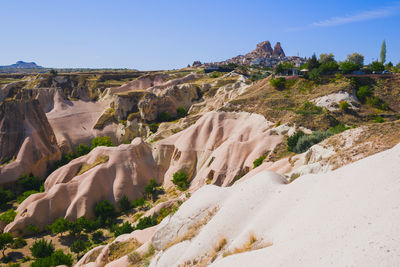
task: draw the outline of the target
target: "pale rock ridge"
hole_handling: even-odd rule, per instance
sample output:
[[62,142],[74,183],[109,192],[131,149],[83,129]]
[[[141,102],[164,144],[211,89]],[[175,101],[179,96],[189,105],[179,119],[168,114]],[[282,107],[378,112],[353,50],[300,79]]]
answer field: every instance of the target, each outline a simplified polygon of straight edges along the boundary
[[0,109],[0,127],[1,131],[0,138],[0,157],[1,161],[5,162],[9,161],[10,163],[0,166],[0,184],[12,183],[17,180],[20,175],[24,173],[32,173],[42,178],[46,176],[48,167],[60,159],[61,155],[60,151],[56,144],[56,139],[52,129],[38,101],[36,100],[29,100],[25,101],[8,101],[1,104]]
[[[106,199],[115,204],[124,194],[132,201],[142,195],[144,186],[153,178],[160,182],[164,170],[157,166],[152,156],[151,150],[142,140],[137,138],[131,144],[121,145],[117,147],[97,147],[88,154],[72,161],[67,165],[59,168],[48,177],[45,183],[45,192],[32,195],[25,200],[17,209],[18,214],[14,221],[5,227],[5,231],[14,233],[19,231],[26,232],[26,226],[32,224],[38,226],[42,229],[61,216],[72,221],[82,216],[94,218],[94,208],[96,203]],[[97,165],[78,175],[83,166],[99,161],[100,157],[106,157],[106,162]]]
[[[171,218],[166,218],[153,236],[153,244],[160,250],[153,259],[150,266],[175,266],[200,262],[213,266],[325,266],[329,265],[340,266],[352,265],[359,266],[396,266],[400,259],[397,251],[399,243],[395,237],[400,234],[400,226],[392,223],[400,219],[399,213],[393,211],[400,205],[399,192],[400,167],[397,163],[400,158],[400,144],[393,148],[361,160],[331,172],[315,175],[307,175],[286,185],[282,177],[270,172],[262,172],[231,187],[221,188],[210,185],[202,188],[192,195]],[[209,221],[200,227],[198,234],[191,239],[168,247],[164,246],[184,233],[178,230],[180,226],[194,224],[200,220],[205,208],[216,206],[220,207]],[[256,238],[255,246],[251,246],[247,252],[221,257],[224,253],[233,252],[235,248],[242,248],[251,235]],[[217,244],[225,237],[227,243],[220,251],[214,252]]]

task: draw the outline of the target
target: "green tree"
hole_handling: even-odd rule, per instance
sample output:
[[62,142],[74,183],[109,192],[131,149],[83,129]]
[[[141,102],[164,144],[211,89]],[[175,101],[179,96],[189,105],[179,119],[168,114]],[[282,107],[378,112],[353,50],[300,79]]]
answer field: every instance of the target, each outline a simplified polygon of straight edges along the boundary
[[376,61],[375,61],[371,63],[370,66],[370,70],[373,71],[382,71],[384,70],[384,66],[382,62]]
[[81,229],[85,230],[85,232],[89,233],[95,231],[99,226],[99,222],[94,220],[87,219],[86,217],[82,216],[78,218],[76,222],[79,226]]
[[103,224],[105,223],[107,219],[116,217],[115,216],[115,209],[113,205],[110,201],[106,200],[105,200],[96,204],[95,209],[95,214],[98,218],[101,224]]
[[177,116],[178,118],[182,118],[187,116],[187,112],[185,108],[181,106],[180,105],[177,109]]
[[59,217],[50,227],[50,228],[53,234],[61,234],[61,236],[62,236],[64,232],[68,231],[70,222],[65,219],[64,217]]
[[185,191],[188,187],[189,186],[188,175],[184,172],[182,170],[173,174],[173,179],[172,181],[177,187],[180,191]]
[[279,74],[283,73],[284,69],[283,65],[284,64],[280,63],[276,66],[275,70],[275,74]]
[[112,228],[115,237],[119,237],[118,236],[123,234],[130,233],[134,230],[134,228],[129,222],[125,222],[120,226],[117,225]]
[[18,236],[20,237],[16,237],[13,242],[12,247],[13,249],[17,249],[22,248],[27,245],[27,244],[26,240],[22,237]]
[[380,55],[380,61],[383,65],[385,63],[386,59],[386,44],[385,39],[382,43]]
[[157,225],[157,219],[155,215],[151,216],[149,216],[141,218],[137,224],[136,227],[137,230],[141,230],[152,226]]
[[332,53],[326,54],[327,53],[323,53],[319,55],[319,59],[318,61],[321,65],[326,64],[330,62],[335,62],[334,55]]
[[27,230],[35,235],[39,233],[40,229],[39,231],[39,227],[31,224],[26,227]]
[[357,97],[361,102],[365,103],[368,97],[370,97],[374,94],[373,93],[369,87],[368,85],[360,86],[356,93]]
[[79,239],[72,243],[72,244],[70,248],[72,252],[76,253],[78,258],[79,258],[79,256],[80,252],[84,251],[90,244],[89,243],[84,241],[80,239]]
[[144,187],[144,192],[145,190],[146,195],[151,196],[155,197],[153,196],[155,195],[157,191],[156,189],[158,186],[158,185],[155,180],[154,178],[150,179],[149,183]]
[[125,212],[126,211],[130,210],[132,206],[127,196],[125,195],[123,195],[118,201],[118,203],[117,203],[120,210]]
[[7,224],[11,223],[15,218],[17,214],[14,210],[15,209],[10,209],[8,210],[2,214],[0,216],[0,220]]
[[356,53],[354,53],[347,55],[346,61],[348,61],[358,65],[360,69],[364,64],[364,56],[360,54],[355,52]]
[[360,65],[357,64],[353,62],[349,61],[345,61],[340,64],[340,69],[345,73],[350,73],[352,72],[360,69]]
[[312,69],[317,68],[320,66],[320,63],[319,63],[315,54],[315,52],[310,59],[309,59],[307,63],[308,65],[309,70],[312,71]]
[[58,266],[63,265],[72,266],[73,260],[72,255],[70,254],[64,254],[64,252],[60,249],[58,250],[56,250],[51,256],[51,265],[54,266]]
[[45,239],[42,239],[35,241],[31,247],[30,246],[30,250],[32,254],[35,258],[43,258],[48,257],[52,255],[54,251],[54,244],[53,246],[51,239],[48,243]]
[[0,207],[3,208],[7,205],[6,204],[14,198],[14,194],[9,190],[5,190],[2,188],[0,188]]
[[2,251],[2,255],[4,259],[5,256],[5,250],[12,245],[14,241],[13,236],[9,233],[4,233],[0,234],[0,248]]

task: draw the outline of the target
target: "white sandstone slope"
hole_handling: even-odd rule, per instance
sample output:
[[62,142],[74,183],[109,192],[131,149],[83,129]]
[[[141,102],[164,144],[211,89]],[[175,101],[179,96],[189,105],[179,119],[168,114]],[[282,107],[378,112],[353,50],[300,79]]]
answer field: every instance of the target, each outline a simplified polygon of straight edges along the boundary
[[[154,247],[159,251],[153,259],[150,266],[209,265],[213,261],[212,266],[397,266],[400,261],[400,164],[400,144],[393,148],[325,174],[311,174],[303,176],[288,185],[284,183],[281,176],[265,171],[245,180],[239,180],[234,186],[223,188],[210,185],[201,188],[171,217],[166,218],[155,233],[153,239]],[[188,238],[191,226],[195,226],[194,238]],[[218,246],[224,238],[227,245]],[[235,254],[235,248],[239,252],[244,249],[249,251]],[[249,241],[252,235],[254,240]]]

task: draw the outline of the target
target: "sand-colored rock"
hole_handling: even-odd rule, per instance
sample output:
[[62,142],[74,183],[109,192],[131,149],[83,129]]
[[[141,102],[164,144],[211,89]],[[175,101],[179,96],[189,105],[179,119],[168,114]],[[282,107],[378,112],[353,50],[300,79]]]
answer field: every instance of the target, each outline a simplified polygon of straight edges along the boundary
[[[226,188],[209,185],[202,188],[192,195],[168,221],[155,232],[152,243],[161,251],[153,258],[150,266],[175,266],[202,262],[207,265],[218,266],[396,266],[400,259],[398,252],[399,242],[395,237],[400,234],[400,227],[396,223],[399,219],[399,213],[394,211],[400,206],[400,183],[400,166],[396,163],[400,157],[400,144],[387,151],[382,152],[328,173],[315,175],[306,175],[289,184],[285,184],[279,175],[269,172],[262,172],[234,186]],[[197,234],[190,239],[166,248],[166,244],[185,234],[187,226],[202,220],[202,213],[218,205],[217,212],[201,226]],[[226,238],[226,245],[216,252],[215,248],[222,238]],[[244,248],[244,252],[235,254],[234,250]],[[253,235],[253,243],[245,245]]]
[[334,111],[339,109],[339,106],[340,102],[345,101],[349,104],[351,109],[355,109],[360,106],[360,103],[355,96],[349,93],[344,91],[339,92],[323,96],[313,100],[317,106],[324,107],[328,109],[330,111]]
[[204,185],[206,182],[224,186],[230,185],[236,176],[241,175],[247,172],[253,168],[253,161],[259,157],[272,151],[278,143],[282,142],[284,131],[273,130],[273,124],[260,115],[247,113],[209,112],[200,118],[195,124],[184,130],[176,134],[157,143],[159,150],[167,146],[173,151],[170,167],[165,175],[164,182],[164,187],[169,188],[172,184],[171,180],[174,173],[181,170],[187,173],[192,181],[191,188],[196,189]]
[[[38,226],[42,229],[59,217],[64,217],[70,221],[82,216],[89,218],[94,218],[94,208],[97,202],[104,200],[108,200],[115,204],[125,194],[131,201],[143,195],[143,189],[150,179],[154,178],[160,183],[164,172],[154,161],[150,148],[140,139],[134,139],[131,144],[121,145],[117,147],[97,147],[87,155],[74,160],[52,173],[45,182],[45,192],[32,195],[25,200],[17,209],[18,214],[14,221],[6,227],[5,231],[15,233],[19,231],[25,232],[26,226],[32,224]],[[92,164],[100,159],[99,157],[109,157],[106,161],[78,175],[83,165]]]
[[37,100],[27,100],[25,101],[8,101],[1,104],[0,109],[0,127],[1,131],[0,138],[0,160],[3,162],[11,162],[0,166],[0,184],[4,184],[11,183],[17,180],[20,175],[24,173],[32,173],[42,178],[46,176],[48,168],[56,161],[60,159],[61,154],[56,144],[56,138],[44,113],[41,106]]

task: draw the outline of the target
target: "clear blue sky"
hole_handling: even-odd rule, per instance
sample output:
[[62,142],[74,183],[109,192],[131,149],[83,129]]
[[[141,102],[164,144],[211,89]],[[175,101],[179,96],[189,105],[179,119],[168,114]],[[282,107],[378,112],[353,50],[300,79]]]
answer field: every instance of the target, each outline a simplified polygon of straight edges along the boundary
[[279,40],[287,55],[310,56],[314,53],[333,52],[338,60],[344,59],[347,54],[357,51],[365,55],[366,63],[379,57],[380,47],[384,38],[387,42],[387,59],[397,64],[400,60],[400,2],[368,0],[324,1],[318,0],[304,1],[220,0],[170,0],[166,1],[158,0],[51,0],[1,0],[0,5],[0,65],[14,64],[17,60],[32,61],[47,67],[99,67],[153,69],[167,69],[184,67],[195,60],[199,60],[203,62],[223,60],[253,50],[258,42],[270,40],[273,46]]

